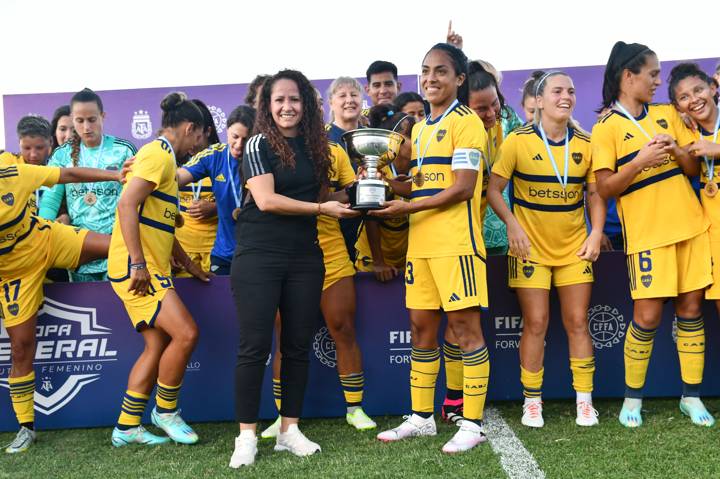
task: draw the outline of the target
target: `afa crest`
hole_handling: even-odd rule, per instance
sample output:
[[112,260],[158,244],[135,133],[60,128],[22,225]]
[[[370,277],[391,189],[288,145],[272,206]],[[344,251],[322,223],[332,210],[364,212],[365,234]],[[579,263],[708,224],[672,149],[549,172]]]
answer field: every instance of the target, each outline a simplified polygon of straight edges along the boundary
[[447,131],[446,129],[442,129],[437,132],[436,138],[438,142],[442,141],[442,140],[446,135]]
[[575,163],[575,164],[579,165],[582,161],[583,160],[583,156],[582,152],[573,152],[572,154],[572,158]]
[[666,129],[668,128],[668,124],[666,120],[664,119],[658,119],[656,123],[664,129]]
[[138,139],[148,139],[152,134],[152,123],[148,111],[140,110],[134,112],[132,120],[131,131],[133,138]]

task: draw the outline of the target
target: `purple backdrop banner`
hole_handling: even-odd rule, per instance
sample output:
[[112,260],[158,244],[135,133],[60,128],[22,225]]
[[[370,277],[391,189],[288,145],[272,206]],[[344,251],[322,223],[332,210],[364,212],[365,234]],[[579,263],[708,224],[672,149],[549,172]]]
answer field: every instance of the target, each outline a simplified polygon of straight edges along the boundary
[[[132,328],[123,307],[108,283],[48,285],[38,324],[36,419],[39,428],[62,428],[112,425],[116,421],[129,372],[144,345],[142,339]],[[200,341],[188,364],[180,402],[185,416],[190,421],[233,420],[235,350],[237,345],[235,311],[227,277],[215,277],[209,286],[191,279],[176,280],[177,289],[200,327]],[[408,413],[410,406],[409,376],[410,328],[404,301],[404,285],[400,279],[388,284],[377,283],[371,275],[359,274],[356,279],[358,301],[357,332],[363,355],[366,384],[364,403],[367,412],[376,415]],[[588,316],[596,356],[595,397],[621,397],[624,391],[623,368],[623,341],[632,312],[623,253],[606,253],[596,265],[596,281]],[[491,360],[490,400],[521,399],[518,349],[522,320],[515,296],[508,288],[505,257],[490,257],[488,279],[491,302],[489,312],[482,320]],[[304,412],[305,417],[340,416],[346,412],[336,369],[335,345],[319,317],[312,348],[310,378]],[[671,306],[668,302],[655,344],[646,389],[648,396],[680,396],[681,386]],[[546,342],[544,398],[573,398],[568,358],[567,339],[559,319],[557,299],[553,294],[551,322]],[[719,332],[713,304],[706,304],[707,352],[703,395],[720,395],[720,377],[715,374],[720,363]],[[0,328],[0,389],[6,391],[10,349],[6,331]],[[0,393],[0,431],[15,430],[16,425],[7,391]],[[267,366],[261,411],[263,419],[276,416],[271,387],[271,368]],[[444,377],[442,371],[437,390],[437,406],[444,395]]]

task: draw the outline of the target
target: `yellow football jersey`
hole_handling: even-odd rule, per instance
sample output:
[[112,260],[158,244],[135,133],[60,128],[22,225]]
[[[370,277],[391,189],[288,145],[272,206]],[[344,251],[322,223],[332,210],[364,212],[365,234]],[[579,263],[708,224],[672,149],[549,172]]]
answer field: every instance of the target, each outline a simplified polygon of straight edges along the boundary
[[[203,219],[194,219],[184,212],[193,202],[195,198],[215,203],[215,197],[212,191],[212,180],[208,177],[199,182],[189,184],[179,189],[179,201],[181,214],[184,220],[183,227],[176,230],[176,236],[181,245],[186,252],[201,253],[208,253],[212,250],[217,232],[218,222],[217,215],[211,218]],[[224,145],[218,144],[200,152],[192,158],[190,162],[196,161],[202,156],[206,156]]]
[[[592,170],[590,137],[585,133],[570,127],[568,134],[569,140],[567,182],[566,188],[562,187],[557,178],[538,128],[531,124],[515,130],[504,141],[492,170],[496,174],[513,182],[513,213],[529,238],[531,244],[529,260],[547,266],[562,266],[580,261],[576,254],[587,237],[587,230],[584,211],[584,184],[596,182]],[[548,140],[559,174],[564,177],[565,167],[565,140],[555,142]]]
[[[348,253],[340,227],[337,219],[324,215],[320,215],[317,222],[318,236],[318,240],[324,256],[324,262],[327,264],[335,260],[348,257]],[[330,141],[331,175],[329,192],[334,192],[339,190],[352,183],[355,179],[355,174],[347,154],[343,148],[336,143]]]
[[[26,164],[24,159],[21,155],[17,155],[9,152],[0,153],[0,166],[7,165]],[[38,215],[38,198],[42,193],[41,189],[37,188],[30,196],[28,200],[28,206],[29,210],[32,215]]]
[[[696,236],[709,228],[709,220],[704,216],[702,208],[687,178],[673,157],[669,156],[661,165],[643,170],[617,199],[617,207],[625,237],[626,253],[630,254],[676,243]],[[614,172],[621,169],[636,157],[639,151],[649,140],[637,126],[622,113],[612,110],[596,123],[592,131],[593,171],[608,169]],[[666,134],[672,136],[681,148],[693,141],[693,136],[683,123],[674,107],[670,105],[648,105],[641,116],[635,119],[649,135]]]
[[[701,203],[711,223],[709,231],[712,242],[720,241],[720,194],[710,198],[703,189],[701,192]],[[699,130],[695,134],[695,139],[703,139],[713,143],[715,132],[710,132],[699,126]],[[713,176],[711,180],[720,185],[720,158],[714,158]],[[708,180],[708,168],[703,158],[699,158],[701,165],[701,185],[703,188]]]
[[[379,224],[381,248],[384,260],[386,264],[403,269],[405,265],[408,242],[408,237],[409,219],[406,215],[402,217],[390,218],[375,221]],[[372,261],[372,253],[367,236],[366,228],[362,227],[355,246],[357,253],[357,258],[361,261],[364,257]],[[397,176],[389,165],[382,170],[386,177],[391,179]],[[399,200],[403,200],[403,198],[396,195],[394,199]]]
[[482,234],[482,220],[480,213],[484,172],[482,166],[484,151],[487,146],[487,134],[479,117],[465,105],[459,104],[443,118],[432,120],[428,118],[414,125],[412,132],[412,159],[410,165],[410,176],[418,173],[418,147],[424,158],[420,169],[424,180],[420,186],[413,182],[410,201],[417,201],[436,194],[451,186],[455,181],[454,169],[467,168],[479,171],[474,196],[469,200],[446,207],[418,212],[410,215],[410,222],[407,257],[428,258],[475,254],[485,257],[485,249]]
[[0,165],[0,277],[6,272],[17,272],[33,264],[36,256],[36,249],[33,239],[33,232],[38,222],[34,221],[29,205],[29,200],[41,186],[52,186],[58,182],[60,174],[60,168],[19,163],[12,165],[4,164]]
[[504,138],[502,124],[499,120],[495,124],[490,130],[487,130],[487,144],[483,151],[484,154],[482,168],[483,168],[482,189],[482,195],[480,215],[484,221],[488,203],[486,195],[490,177],[490,172],[497,158],[498,152]]
[[[178,212],[178,190],[175,157],[172,147],[168,141],[161,137],[143,146],[137,153],[132,170],[127,177],[127,182],[123,189],[123,193],[134,177],[141,178],[154,184],[154,190],[139,207],[139,219],[140,239],[148,270],[168,277],[171,271],[170,260],[175,230],[175,222]],[[119,222],[119,218],[116,214],[108,258],[108,275],[111,280],[120,281],[128,279],[130,258],[123,237]]]

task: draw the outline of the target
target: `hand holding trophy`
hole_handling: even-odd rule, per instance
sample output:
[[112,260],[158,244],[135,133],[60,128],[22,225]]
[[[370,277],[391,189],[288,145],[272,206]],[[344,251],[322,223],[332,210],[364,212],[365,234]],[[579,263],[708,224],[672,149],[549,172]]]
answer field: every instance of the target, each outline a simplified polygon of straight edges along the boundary
[[377,178],[377,172],[389,164],[397,158],[400,146],[404,140],[403,136],[395,132],[382,129],[364,128],[346,132],[342,137],[346,145],[350,158],[360,164],[367,173],[366,177],[355,182],[348,190],[350,203],[352,209],[363,211],[382,209],[385,201],[391,199],[392,193],[390,186],[386,181]]

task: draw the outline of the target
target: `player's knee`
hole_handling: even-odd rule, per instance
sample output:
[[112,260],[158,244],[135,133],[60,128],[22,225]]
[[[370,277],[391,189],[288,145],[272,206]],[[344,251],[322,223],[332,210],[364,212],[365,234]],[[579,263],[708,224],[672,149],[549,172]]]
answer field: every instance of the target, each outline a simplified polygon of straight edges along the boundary
[[523,318],[523,335],[538,336],[545,336],[548,326],[549,318],[547,314],[541,314],[539,315],[530,315]]
[[197,343],[199,336],[199,330],[194,322],[187,327],[176,333],[173,337],[173,341],[176,341],[186,349],[192,350]]
[[436,348],[438,344],[437,337],[437,331],[433,328],[429,328],[424,325],[411,322],[411,338],[412,346],[424,349],[431,349]]
[[702,309],[700,304],[690,303],[688,304],[684,304],[676,306],[676,315],[682,318],[697,318],[702,316]]
[[565,327],[566,332],[569,337],[583,337],[589,334],[587,319],[586,315],[580,314],[572,317]]
[[26,339],[13,339],[11,342],[11,355],[13,366],[20,367],[24,367],[28,365],[32,365],[35,349],[34,345],[35,345],[33,338],[28,338]]
[[336,321],[332,323],[328,323],[331,335],[336,344],[348,345],[355,342],[356,336],[355,329],[352,317],[347,317],[347,316],[340,321]]

